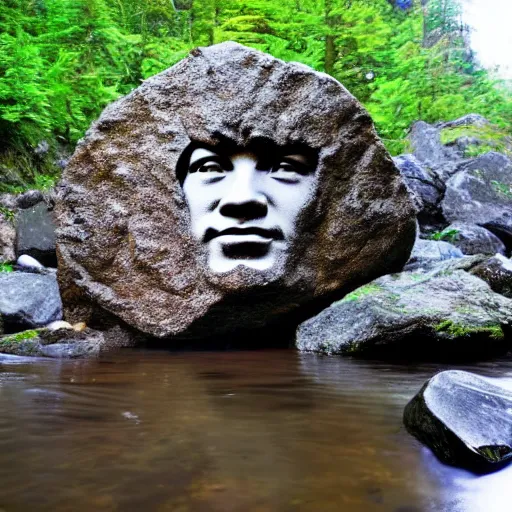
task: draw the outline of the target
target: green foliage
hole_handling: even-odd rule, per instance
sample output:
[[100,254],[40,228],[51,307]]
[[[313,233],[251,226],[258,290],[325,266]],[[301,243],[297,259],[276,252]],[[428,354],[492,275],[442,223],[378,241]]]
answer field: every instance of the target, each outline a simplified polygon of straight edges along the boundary
[[445,228],[444,230],[436,232],[429,236],[429,240],[442,241],[446,241],[451,243],[456,242],[458,238],[459,230],[452,228]]
[[[138,86],[142,80],[169,67],[181,59],[195,46],[234,40],[269,53],[283,60],[301,62],[321,71],[329,72],[346,86],[368,108],[387,147],[394,155],[409,150],[405,137],[412,122],[420,119],[430,122],[451,119],[470,112],[477,112],[498,125],[504,134],[510,132],[512,124],[512,101],[509,87],[477,69],[460,34],[460,0],[430,0],[427,8],[418,0],[406,11],[394,8],[389,0],[279,0],[10,0],[0,2],[0,191],[48,187],[61,171],[54,161],[71,152],[76,142],[108,103]],[[505,143],[485,139],[481,145],[468,147],[468,157],[492,147],[501,152]],[[44,152],[39,150],[43,142],[48,146]]]
[[495,180],[491,180],[491,184],[496,192],[500,195],[510,199],[512,198],[512,185],[510,184],[506,184]]
[[475,326],[465,325],[454,322],[450,320],[446,320],[436,325],[434,328],[436,332],[445,333],[453,337],[466,337],[477,334],[487,335],[491,338],[496,339],[504,339],[504,333],[501,325]]
[[3,272],[11,272],[13,271],[13,267],[11,264],[5,263],[0,263],[0,273]]
[[14,222],[15,217],[15,213],[11,210],[8,208],[1,206],[0,207],[0,215],[6,220],[12,223]]

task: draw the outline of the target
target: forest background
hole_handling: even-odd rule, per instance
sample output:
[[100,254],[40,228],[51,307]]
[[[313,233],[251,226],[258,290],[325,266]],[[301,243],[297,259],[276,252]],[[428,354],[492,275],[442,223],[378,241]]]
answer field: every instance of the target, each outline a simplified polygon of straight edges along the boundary
[[284,60],[301,62],[332,75],[347,87],[369,110],[380,134],[391,153],[395,155],[407,151],[406,133],[413,121],[422,120],[430,123],[456,118],[472,111],[485,116],[506,133],[512,133],[512,96],[510,83],[495,78],[478,66],[468,42],[468,30],[462,22],[460,0],[0,0],[0,191],[20,191],[30,187],[47,188],[53,185],[73,148],[90,124],[108,103],[138,86],[141,81],[179,61],[194,47],[232,40],[264,51]]

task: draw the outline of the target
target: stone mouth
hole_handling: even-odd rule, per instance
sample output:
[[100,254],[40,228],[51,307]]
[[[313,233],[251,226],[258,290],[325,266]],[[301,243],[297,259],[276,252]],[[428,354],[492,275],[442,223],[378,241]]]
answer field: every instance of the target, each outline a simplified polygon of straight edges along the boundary
[[273,240],[284,240],[284,235],[281,229],[277,228],[272,228],[268,229],[256,227],[248,227],[244,228],[232,227],[219,231],[212,228],[208,229],[204,237],[204,242],[207,243],[216,238],[225,237],[235,243],[243,241],[258,243],[264,242],[266,243]]

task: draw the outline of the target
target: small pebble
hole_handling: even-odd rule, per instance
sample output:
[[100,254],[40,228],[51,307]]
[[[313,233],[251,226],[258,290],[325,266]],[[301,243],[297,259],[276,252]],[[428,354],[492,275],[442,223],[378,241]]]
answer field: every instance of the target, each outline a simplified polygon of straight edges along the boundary
[[21,267],[27,267],[31,268],[44,269],[45,267],[38,261],[34,258],[26,254],[24,254],[18,257],[16,264]]
[[72,325],[65,321],[58,321],[60,320],[49,323],[51,324],[46,325],[46,329],[50,330],[51,331],[55,331],[61,329],[71,329],[75,328]]
[[87,327],[85,322],[81,322],[74,324],[72,327],[75,331],[80,332],[84,331]]

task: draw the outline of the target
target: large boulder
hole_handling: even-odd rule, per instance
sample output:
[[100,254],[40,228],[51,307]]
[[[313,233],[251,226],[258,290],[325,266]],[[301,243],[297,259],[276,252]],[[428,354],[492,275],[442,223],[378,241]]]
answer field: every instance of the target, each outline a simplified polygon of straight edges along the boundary
[[447,181],[445,197],[442,202],[442,207],[444,215],[449,222],[460,222],[480,225],[499,236],[510,247],[512,240],[512,161],[503,154],[490,152],[464,163],[458,172]]
[[430,379],[404,409],[404,423],[409,432],[433,450],[440,460],[449,464],[463,467],[478,472],[487,472],[496,470],[512,460],[512,390],[509,383],[503,386],[499,379],[486,378],[465,371],[452,370],[439,373]]
[[[193,50],[188,58],[143,83],[138,89],[109,106],[86,134],[64,172],[57,211],[59,274],[67,320],[94,324],[106,313],[143,332],[156,337],[184,336],[201,337],[265,325],[301,311],[308,305],[325,303],[382,274],[399,270],[407,259],[415,237],[414,211],[402,179],[374,130],[371,119],[359,103],[334,79],[298,63],[288,63],[235,43],[226,43]],[[191,218],[179,175],[180,157],[187,155],[192,142],[214,149],[228,143],[242,149],[257,144],[272,148],[302,148],[316,155],[315,186],[295,225],[295,234],[286,253],[269,270],[258,270],[241,263],[226,272],[213,272],[206,262],[205,249],[191,232]]]
[[0,273],[0,315],[3,319],[5,332],[14,332],[29,328],[45,326],[51,322],[62,318],[62,305],[56,278],[53,274],[46,275],[18,272]]
[[478,277],[488,283],[492,290],[508,298],[512,299],[512,261],[500,254],[497,254],[493,257],[485,260],[470,270],[470,273]]
[[[26,254],[34,258],[39,261],[44,265],[56,268],[55,225],[54,220],[53,207],[48,205],[45,201],[40,201],[33,206],[19,210],[16,219],[17,242],[16,249],[17,256]],[[28,198],[26,204],[30,204]]]
[[510,324],[512,320],[512,300],[493,292],[486,282],[466,272],[482,260],[478,256],[443,262],[428,272],[407,272],[382,277],[356,290],[300,325],[297,331],[297,346],[300,350],[334,354],[388,357],[407,355],[463,359],[502,352],[510,346]]

